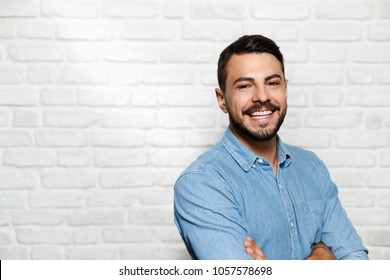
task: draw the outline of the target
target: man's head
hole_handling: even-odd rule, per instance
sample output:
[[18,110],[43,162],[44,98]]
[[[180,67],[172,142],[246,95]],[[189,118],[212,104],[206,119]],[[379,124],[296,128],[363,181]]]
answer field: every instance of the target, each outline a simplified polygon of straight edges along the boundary
[[287,80],[285,79],[283,57],[279,50],[278,46],[271,40],[260,35],[254,35],[252,36],[243,36],[229,46],[221,53],[218,65],[218,77],[220,88],[216,89],[217,98],[221,110],[229,114],[230,126],[234,134],[241,140],[248,143],[250,142],[267,141],[273,139],[283,122],[287,109]]

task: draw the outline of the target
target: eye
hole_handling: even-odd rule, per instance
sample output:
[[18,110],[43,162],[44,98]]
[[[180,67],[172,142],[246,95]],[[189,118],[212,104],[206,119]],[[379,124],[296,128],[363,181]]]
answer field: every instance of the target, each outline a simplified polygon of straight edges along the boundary
[[247,89],[251,87],[251,84],[241,84],[236,87],[239,89]]
[[281,85],[281,81],[277,80],[272,80],[266,83],[267,86],[276,87]]

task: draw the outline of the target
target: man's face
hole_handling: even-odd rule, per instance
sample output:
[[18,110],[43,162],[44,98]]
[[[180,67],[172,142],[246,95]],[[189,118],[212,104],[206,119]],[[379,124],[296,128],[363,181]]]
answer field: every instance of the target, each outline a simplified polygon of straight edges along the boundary
[[229,61],[226,68],[227,75],[225,92],[216,88],[217,99],[220,107],[224,112],[229,114],[230,126],[234,134],[240,139],[246,141],[267,141],[273,139],[283,122],[287,109],[287,82],[284,77],[280,62],[272,55],[268,53],[246,53],[248,54],[233,55]]

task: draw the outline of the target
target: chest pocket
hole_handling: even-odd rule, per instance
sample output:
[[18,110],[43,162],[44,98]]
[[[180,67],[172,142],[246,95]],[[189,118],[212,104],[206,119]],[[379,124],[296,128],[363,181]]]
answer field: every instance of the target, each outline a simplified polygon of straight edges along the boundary
[[310,244],[317,243],[321,241],[322,234],[322,230],[324,218],[326,202],[323,200],[314,200],[303,203],[304,208],[306,225],[308,236],[308,240]]

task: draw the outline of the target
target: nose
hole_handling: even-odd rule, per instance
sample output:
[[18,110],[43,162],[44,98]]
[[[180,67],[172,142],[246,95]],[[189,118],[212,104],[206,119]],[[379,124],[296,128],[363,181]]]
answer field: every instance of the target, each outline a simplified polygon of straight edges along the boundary
[[264,103],[270,100],[270,96],[265,86],[257,85],[255,88],[252,98],[252,100],[254,103],[257,102]]

